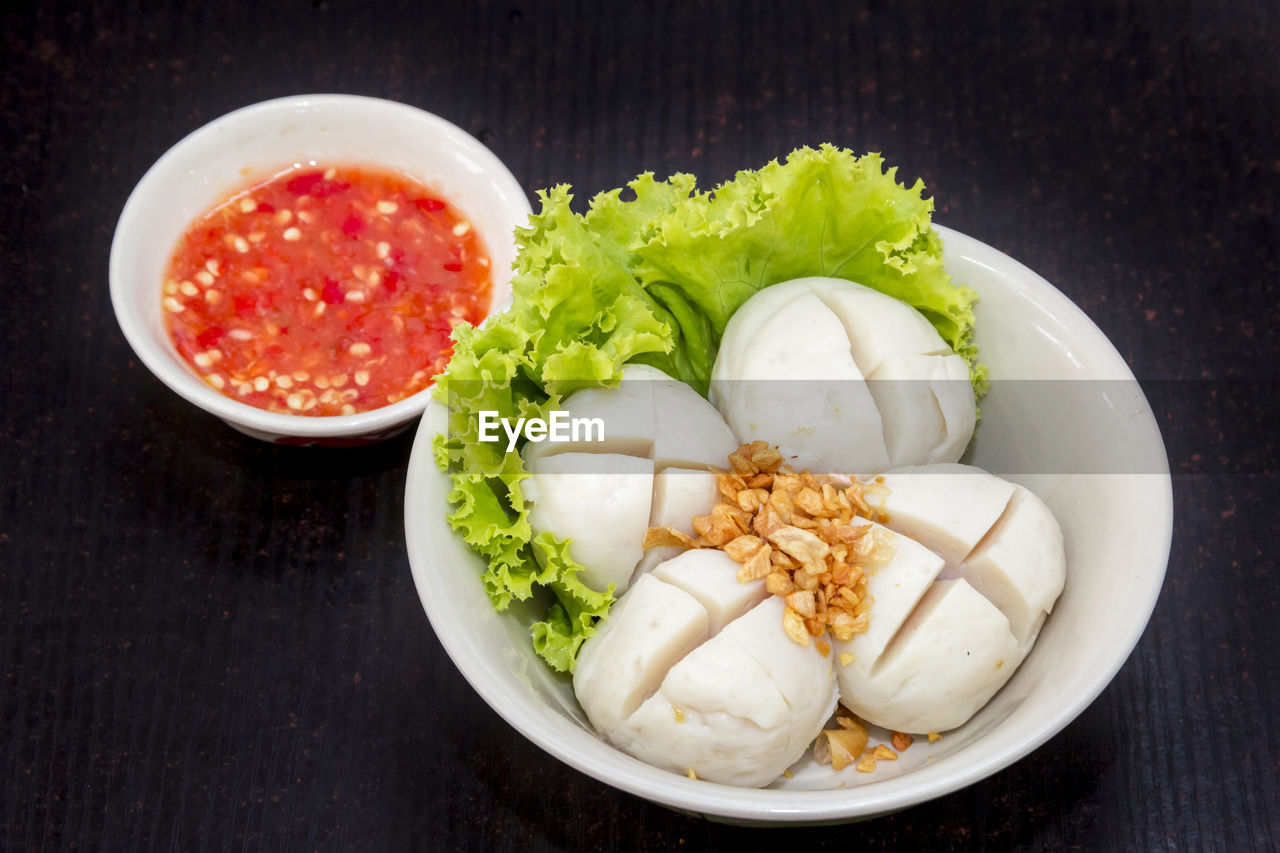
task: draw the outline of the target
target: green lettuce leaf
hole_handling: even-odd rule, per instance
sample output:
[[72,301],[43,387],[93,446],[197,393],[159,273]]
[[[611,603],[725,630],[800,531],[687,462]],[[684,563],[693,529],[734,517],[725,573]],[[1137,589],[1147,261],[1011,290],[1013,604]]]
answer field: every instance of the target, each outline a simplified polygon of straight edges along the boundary
[[[818,149],[801,148],[780,164],[775,160],[756,172],[742,172],[712,192],[692,194],[656,220],[649,235],[634,246],[641,259],[634,272],[650,292],[672,287],[703,313],[692,325],[673,309],[684,342],[700,350],[707,335],[702,321],[709,321],[712,338],[717,342],[733,312],[762,287],[804,276],[822,275],[854,281],[901,299],[921,311],[949,345],[969,363],[977,392],[985,391],[985,370],[976,364],[976,348],[972,342],[974,291],[954,285],[942,266],[942,243],[931,223],[933,200],[924,198],[922,181],[909,188],[896,182],[896,168],[886,170],[878,153],[858,157],[827,144]],[[705,392],[712,364],[689,358],[692,371],[679,377]]]
[[875,153],[859,157],[831,146],[798,149],[783,162],[744,172],[710,192],[698,191],[693,176],[678,174],[659,182],[646,172],[623,188],[596,195],[585,214],[574,213],[568,186],[539,193],[540,209],[516,235],[518,246],[511,307],[476,329],[462,324],[454,332],[455,352],[435,391],[449,409],[448,429],[434,444],[435,462],[451,476],[449,523],[488,564],[482,583],[497,610],[547,589],[552,601],[545,619],[530,626],[534,649],[557,671],[572,672],[578,649],[608,611],[614,592],[587,589],[566,541],[546,533],[534,537],[521,484],[529,475],[517,453],[506,453],[506,442],[479,442],[478,412],[495,410],[501,418],[544,417],[575,389],[617,383],[623,364],[635,361],[654,365],[705,394],[721,336],[732,313],[760,288],[801,276],[823,275],[850,279],[900,298],[920,310],[954,349],[968,361],[976,391],[985,390],[985,374],[972,341],[974,292],[953,284],[942,267],[940,239],[931,224],[932,203],[919,180],[908,189]]
[[548,587],[557,600],[546,620],[531,627],[536,649],[555,670],[570,671],[579,645],[607,612],[614,593],[589,590],[576,578],[582,568],[569,556],[567,543],[545,534],[534,539],[521,484],[528,474],[518,453],[506,453],[506,442],[480,442],[478,413],[493,410],[500,418],[546,417],[564,396],[579,388],[617,382],[623,364],[639,355],[667,353],[674,343],[669,314],[649,297],[631,272],[632,254],[619,240],[599,239],[601,229],[631,236],[623,222],[627,208],[600,217],[600,227],[572,212],[567,187],[540,194],[542,210],[517,232],[519,247],[511,308],[478,328],[460,325],[454,331],[454,354],[446,371],[438,380],[435,394],[449,409],[448,429],[435,439],[436,463],[451,473],[449,524],[489,564],[482,581],[493,604],[499,611]]

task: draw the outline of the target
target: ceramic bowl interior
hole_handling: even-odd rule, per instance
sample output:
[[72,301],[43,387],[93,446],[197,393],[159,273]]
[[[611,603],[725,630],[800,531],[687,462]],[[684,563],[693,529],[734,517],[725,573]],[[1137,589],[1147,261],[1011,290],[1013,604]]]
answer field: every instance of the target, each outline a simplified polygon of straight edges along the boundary
[[160,297],[163,275],[178,241],[192,221],[242,187],[300,164],[371,165],[402,172],[439,192],[471,220],[491,256],[493,275],[492,306],[506,300],[515,252],[513,229],[526,223],[530,208],[523,189],[499,159],[467,132],[434,115],[400,103],[356,96],[307,94],[255,104],[219,118],[180,141],[154,164],[129,197],[116,228],[110,262],[112,304],[128,341],[144,364],[175,392],[238,429],[264,439],[308,442],[377,440],[403,428],[423,410],[429,392],[421,392],[392,405],[350,416],[304,417],[263,411],[220,394],[202,381],[178,354],[164,329]]
[[851,766],[839,773],[806,758],[768,788],[752,790],[688,779],[647,765],[615,749],[592,732],[576,702],[569,682],[552,674],[533,653],[526,628],[538,615],[518,607],[502,615],[493,610],[478,580],[484,566],[450,530],[445,519],[447,480],[432,464],[430,436],[441,428],[443,411],[433,404],[420,426],[409,467],[406,497],[407,543],[415,581],[432,626],[457,666],[482,697],[516,729],[564,762],[608,784],[668,806],[726,821],[751,823],[847,821],[898,810],[964,787],[1017,761],[1066,726],[1098,695],[1125,661],[1147,623],[1164,578],[1172,531],[1172,496],[1164,445],[1148,403],[1122,358],[1098,328],[1058,290],[1021,264],[972,238],[941,227],[947,268],[954,278],[978,290],[977,335],[982,360],[989,365],[993,387],[982,403],[982,421],[966,461],[1028,486],[1048,503],[1063,527],[1068,560],[1067,585],[1030,655],[1000,692],[975,717],[934,744],[917,742],[895,762],[880,762],[875,774],[860,774]]

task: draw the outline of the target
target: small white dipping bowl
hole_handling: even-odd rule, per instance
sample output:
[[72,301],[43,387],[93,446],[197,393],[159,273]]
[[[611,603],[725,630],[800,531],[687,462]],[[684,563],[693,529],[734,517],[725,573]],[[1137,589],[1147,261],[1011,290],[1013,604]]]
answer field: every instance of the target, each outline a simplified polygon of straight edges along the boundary
[[976,330],[981,360],[989,366],[993,386],[982,402],[983,417],[967,461],[1030,487],[1046,501],[1063,527],[1068,563],[1066,586],[1032,651],[1009,682],[973,718],[932,745],[921,737],[894,762],[881,761],[873,774],[858,773],[852,764],[839,773],[806,757],[766,789],[746,789],[690,779],[645,764],[612,747],[590,729],[566,679],[554,676],[532,650],[527,626],[542,615],[519,605],[500,615],[490,605],[479,578],[485,566],[450,529],[446,521],[448,480],[433,464],[430,444],[443,410],[433,402],[420,425],[409,466],[405,504],[408,551],[417,589],[435,632],[459,669],[481,696],[516,729],[562,761],[606,783],[669,807],[734,823],[826,823],[853,820],[896,811],[957,790],[1011,765],[1060,731],[1091,703],[1124,663],[1145,628],[1163,582],[1172,535],[1172,492],[1164,445],[1150,407],[1121,356],[1082,311],[1038,274],[977,240],[939,226],[949,274],[979,292]]
[[429,388],[391,405],[353,415],[316,417],[268,412],[228,397],[208,386],[180,356],[165,329],[161,306],[163,277],[179,240],[193,221],[238,190],[296,164],[364,165],[398,171],[432,188],[470,219],[489,253],[493,278],[490,311],[509,297],[515,226],[525,224],[531,209],[522,188],[501,161],[471,135],[439,117],[404,104],[365,97],[323,94],[282,98],[245,107],[209,123],[177,143],[151,167],[129,197],[116,228],[110,258],[110,284],[113,306],[123,333],[140,359],[159,379],[184,398],[250,436],[281,443],[341,446],[376,442],[400,431],[422,412],[431,393]]

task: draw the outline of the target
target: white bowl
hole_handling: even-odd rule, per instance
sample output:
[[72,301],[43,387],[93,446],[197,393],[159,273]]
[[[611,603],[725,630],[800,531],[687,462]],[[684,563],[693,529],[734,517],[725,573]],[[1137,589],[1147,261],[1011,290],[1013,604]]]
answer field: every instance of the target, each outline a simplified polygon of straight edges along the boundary
[[124,207],[115,232],[110,259],[110,283],[113,306],[124,334],[141,361],[162,381],[181,396],[247,434],[269,441],[344,445],[374,442],[400,431],[424,410],[430,388],[392,405],[348,416],[310,417],[269,412],[224,396],[204,383],[179,355],[164,328],[161,307],[162,278],[178,241],[192,221],[239,188],[296,163],[321,162],[374,165],[400,171],[432,187],[469,217],[489,252],[493,274],[491,306],[499,305],[510,293],[511,266],[515,255],[513,228],[525,224],[531,209],[522,188],[500,160],[468,133],[435,115],[397,102],[346,95],[303,95],[258,103],[223,116],[185,137],[161,157],[139,182]]
[[979,292],[977,339],[994,383],[982,404],[983,418],[968,461],[1026,485],[1045,499],[1063,526],[1068,559],[1067,585],[1032,652],[1005,687],[975,717],[934,744],[917,742],[895,762],[880,762],[874,774],[860,774],[851,766],[840,773],[805,759],[769,788],[752,790],[693,780],[647,765],[611,747],[592,732],[576,702],[569,682],[552,674],[533,653],[526,626],[539,616],[518,606],[504,615],[494,612],[479,581],[484,565],[450,530],[445,519],[447,479],[433,464],[430,443],[442,410],[434,402],[420,425],[409,466],[405,504],[408,550],[416,584],[431,623],[453,661],[481,696],[516,729],[564,762],[604,782],[672,808],[740,823],[839,822],[900,810],[973,783],[1019,760],[1067,725],[1102,691],[1129,655],[1147,623],[1164,578],[1172,532],[1172,490],[1162,438],[1146,399],[1119,354],[1086,315],[1044,279],[988,245],[941,227],[947,271]]

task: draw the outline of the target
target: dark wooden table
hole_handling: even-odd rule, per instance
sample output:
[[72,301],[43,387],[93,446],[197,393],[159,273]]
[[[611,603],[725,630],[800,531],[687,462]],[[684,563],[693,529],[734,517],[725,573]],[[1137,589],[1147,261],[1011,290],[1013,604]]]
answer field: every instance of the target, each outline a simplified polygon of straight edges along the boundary
[[[1280,536],[1275,435],[1280,285],[1280,9],[1268,2],[622,4],[289,2],[169,3],[144,8],[74,2],[5,6],[3,35],[0,262],[0,849],[15,850],[741,849],[956,846],[1063,849],[1266,849],[1280,842],[1280,586],[1274,546]],[[660,809],[570,770],[516,734],[477,697],[441,649],[415,595],[403,542],[402,495],[408,436],[373,449],[333,452],[272,447],[241,436],[172,395],[139,364],[117,328],[108,299],[107,256],[116,217],[135,182],[170,144],[220,114],[261,99],[307,91],[364,93],[416,104],[461,125],[492,147],[529,191],[569,181],[583,198],[642,172],[694,171],[708,185],[807,143],[882,151],[906,178],[922,177],[937,199],[937,220],[999,247],[1041,273],[1088,311],[1151,389],[1175,471],[1176,529],[1166,584],[1143,640],[1109,688],[1070,726],[1031,756],[969,789],[870,824],[777,832],[719,826]]]

